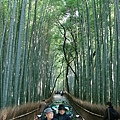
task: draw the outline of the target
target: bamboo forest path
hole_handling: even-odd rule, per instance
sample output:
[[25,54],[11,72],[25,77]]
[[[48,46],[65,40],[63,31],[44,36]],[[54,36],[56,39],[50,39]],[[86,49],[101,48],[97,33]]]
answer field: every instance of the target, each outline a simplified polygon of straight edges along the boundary
[[63,104],[69,109],[68,111],[72,119],[73,120],[102,120],[103,118],[104,113],[105,109],[103,106],[95,105],[93,105],[89,103],[76,98],[70,94],[68,93],[64,93],[64,94],[62,97],[61,94],[55,94],[51,95],[51,97],[42,101],[35,103],[33,103],[25,104],[16,108],[9,108],[5,110],[1,111],[0,112],[0,120],[37,120],[35,119],[37,115],[41,115],[46,107],[50,106],[51,107],[57,111],[58,109],[59,104]]

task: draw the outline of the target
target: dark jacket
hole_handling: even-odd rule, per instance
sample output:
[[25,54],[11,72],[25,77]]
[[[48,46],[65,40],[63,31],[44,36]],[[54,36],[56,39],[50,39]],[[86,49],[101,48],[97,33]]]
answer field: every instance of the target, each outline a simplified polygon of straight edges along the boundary
[[[59,120],[55,118],[54,118],[51,120]],[[42,120],[47,120],[47,118],[46,118]]]
[[[109,120],[109,117],[107,116],[110,116],[110,120],[117,120],[119,119],[115,119],[113,115],[112,116],[113,107],[111,106],[107,108],[105,112],[103,120]],[[109,112],[110,115],[108,115]]]
[[59,113],[55,115],[55,119],[56,118],[59,120],[71,120],[69,116],[65,113],[66,114],[60,115]]

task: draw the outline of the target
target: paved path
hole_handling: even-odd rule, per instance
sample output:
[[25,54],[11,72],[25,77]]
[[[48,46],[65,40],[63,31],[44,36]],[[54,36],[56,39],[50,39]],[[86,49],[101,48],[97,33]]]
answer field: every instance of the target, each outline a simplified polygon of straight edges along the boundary
[[60,95],[61,94],[55,94],[54,97],[54,102],[59,101],[64,101],[68,102],[68,101],[65,97]]

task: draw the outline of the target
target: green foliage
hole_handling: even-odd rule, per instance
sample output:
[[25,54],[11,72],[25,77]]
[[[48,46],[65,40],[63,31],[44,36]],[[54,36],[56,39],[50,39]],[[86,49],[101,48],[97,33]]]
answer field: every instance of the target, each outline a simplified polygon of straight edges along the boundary
[[[14,12],[14,4],[15,0],[2,0],[0,4],[0,21],[1,25],[0,30],[0,53],[2,56],[0,59],[0,71],[1,75],[0,80],[1,106],[6,100],[7,105],[16,105],[19,100],[20,102],[19,104],[32,101],[37,101],[44,98],[49,96],[49,92],[54,86],[58,89],[62,89],[68,87],[71,89],[75,96],[80,97],[80,99],[88,100],[91,102],[102,103],[110,97],[112,101],[115,97],[114,103],[117,105],[117,100],[119,100],[118,92],[116,89],[117,83],[119,86],[119,74],[116,72],[119,71],[119,67],[118,63],[119,59],[117,56],[119,52],[120,43],[118,42],[119,38],[119,14],[118,5],[109,0],[104,1],[98,0],[26,0],[28,1],[20,0],[16,0],[16,8]],[[6,95],[3,99],[4,94],[3,93],[4,88]],[[13,98],[13,94],[16,98],[16,103]],[[7,101],[8,98],[11,101]],[[15,80],[16,74],[17,76]],[[68,81],[66,80],[68,77]],[[19,86],[18,88],[15,86]],[[14,13],[15,15],[11,14]]]

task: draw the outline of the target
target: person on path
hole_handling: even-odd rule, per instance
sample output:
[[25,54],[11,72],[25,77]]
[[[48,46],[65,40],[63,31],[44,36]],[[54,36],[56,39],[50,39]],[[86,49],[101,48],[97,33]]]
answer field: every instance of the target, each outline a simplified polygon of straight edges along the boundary
[[119,113],[115,110],[114,109],[111,102],[108,102],[104,105],[106,105],[106,110],[104,114],[103,120],[118,120],[119,116]]
[[55,115],[55,119],[56,118],[59,120],[71,120],[69,116],[69,115],[66,114],[66,109],[64,105],[65,104],[60,104],[58,108],[58,114]]
[[54,114],[52,109],[50,108],[46,108],[44,111],[46,115],[46,118],[42,119],[44,120],[59,120],[56,118],[54,118]]

